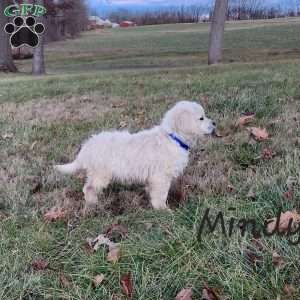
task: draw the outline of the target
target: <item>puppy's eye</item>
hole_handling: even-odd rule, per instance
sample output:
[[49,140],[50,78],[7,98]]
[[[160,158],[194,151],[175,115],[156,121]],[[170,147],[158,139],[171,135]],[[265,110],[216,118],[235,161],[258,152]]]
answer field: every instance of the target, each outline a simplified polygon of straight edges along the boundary
[[204,119],[204,117],[201,117],[199,120],[203,121]]

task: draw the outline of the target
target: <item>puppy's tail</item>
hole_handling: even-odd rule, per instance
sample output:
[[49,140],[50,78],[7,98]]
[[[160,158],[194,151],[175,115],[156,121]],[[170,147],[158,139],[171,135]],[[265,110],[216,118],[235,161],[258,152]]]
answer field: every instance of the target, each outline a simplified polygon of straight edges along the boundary
[[56,165],[55,164],[54,169],[59,171],[60,172],[64,174],[73,174],[80,170],[80,166],[79,166],[77,161],[76,160],[73,162],[68,164],[60,165]]

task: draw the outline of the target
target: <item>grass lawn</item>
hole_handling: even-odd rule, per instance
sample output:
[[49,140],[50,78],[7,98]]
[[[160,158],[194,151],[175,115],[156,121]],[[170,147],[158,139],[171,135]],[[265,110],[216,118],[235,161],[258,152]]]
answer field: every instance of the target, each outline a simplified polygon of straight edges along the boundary
[[[277,215],[279,209],[286,211],[300,209],[300,19],[228,23],[225,38],[225,64],[207,67],[208,24],[188,24],[140,27],[84,33],[80,38],[46,45],[47,76],[34,78],[27,74],[31,61],[18,61],[19,74],[0,74],[0,299],[126,299],[120,285],[120,277],[130,272],[134,287],[133,299],[146,300],[173,300],[181,289],[192,287],[194,300],[200,299],[205,285],[215,290],[221,299],[251,300],[300,299],[300,245],[290,245],[286,236],[261,237],[258,244],[248,230],[243,237],[236,226],[231,238],[224,237],[220,229],[212,234],[205,234],[200,244],[197,239],[198,229],[207,207],[215,217],[222,210],[228,228],[230,219],[254,218],[259,224]],[[81,218],[77,210],[82,204],[82,177],[62,177],[52,169],[53,164],[73,160],[81,142],[92,134],[106,129],[127,127],[132,131],[148,128],[159,122],[164,112],[180,99],[191,99],[201,102],[210,116],[217,121],[223,137],[209,140],[192,151],[190,164],[182,177],[173,187],[169,197],[172,213],[152,211],[142,186],[113,184],[100,196],[101,208],[95,217]],[[96,237],[115,222],[129,229],[128,235],[120,239],[121,257],[115,264],[106,260],[107,251],[104,246],[92,254],[85,247],[86,239]],[[270,135],[269,139],[259,142],[250,137],[247,128],[235,125],[243,112],[256,112],[256,117],[250,126],[266,128]],[[61,205],[74,208],[66,220],[50,223],[44,221],[43,214],[52,207]],[[50,264],[45,270],[37,270],[31,264],[38,259],[43,259]],[[92,280],[98,273],[106,276],[100,286],[94,287]],[[277,268],[272,258],[275,252],[282,258],[283,264]],[[68,284],[64,283],[62,278],[68,278]],[[300,231],[293,238],[299,239]]]

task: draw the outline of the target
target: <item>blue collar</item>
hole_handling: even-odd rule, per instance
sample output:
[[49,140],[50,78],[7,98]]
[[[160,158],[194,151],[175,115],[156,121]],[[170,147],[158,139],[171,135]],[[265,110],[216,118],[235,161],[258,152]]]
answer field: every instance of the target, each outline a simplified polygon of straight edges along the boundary
[[170,133],[169,136],[170,137],[180,145],[180,148],[181,146],[184,150],[189,151],[190,147],[180,139],[173,133]]

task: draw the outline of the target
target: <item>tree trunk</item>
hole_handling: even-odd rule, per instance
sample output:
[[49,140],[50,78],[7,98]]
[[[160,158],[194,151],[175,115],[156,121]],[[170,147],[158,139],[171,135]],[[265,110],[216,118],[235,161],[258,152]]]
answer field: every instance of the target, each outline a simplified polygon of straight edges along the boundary
[[222,52],[224,36],[224,31],[226,18],[228,7],[228,0],[215,0],[215,4],[211,26],[210,32],[209,53],[208,63],[211,64],[216,64],[222,61]]
[[10,4],[8,0],[0,0],[0,71],[16,72],[18,70],[17,69],[13,61],[11,46],[9,40],[9,35],[3,30],[7,22],[8,24],[8,18],[3,14],[5,7],[6,7]]
[[[44,37],[42,33],[40,36],[39,34],[39,43],[37,47],[33,49],[32,71],[32,74],[35,75],[41,75],[45,74],[44,52]],[[42,0],[36,0],[35,3],[43,6],[44,5],[44,1]],[[37,21],[43,23],[44,17],[40,17]]]

